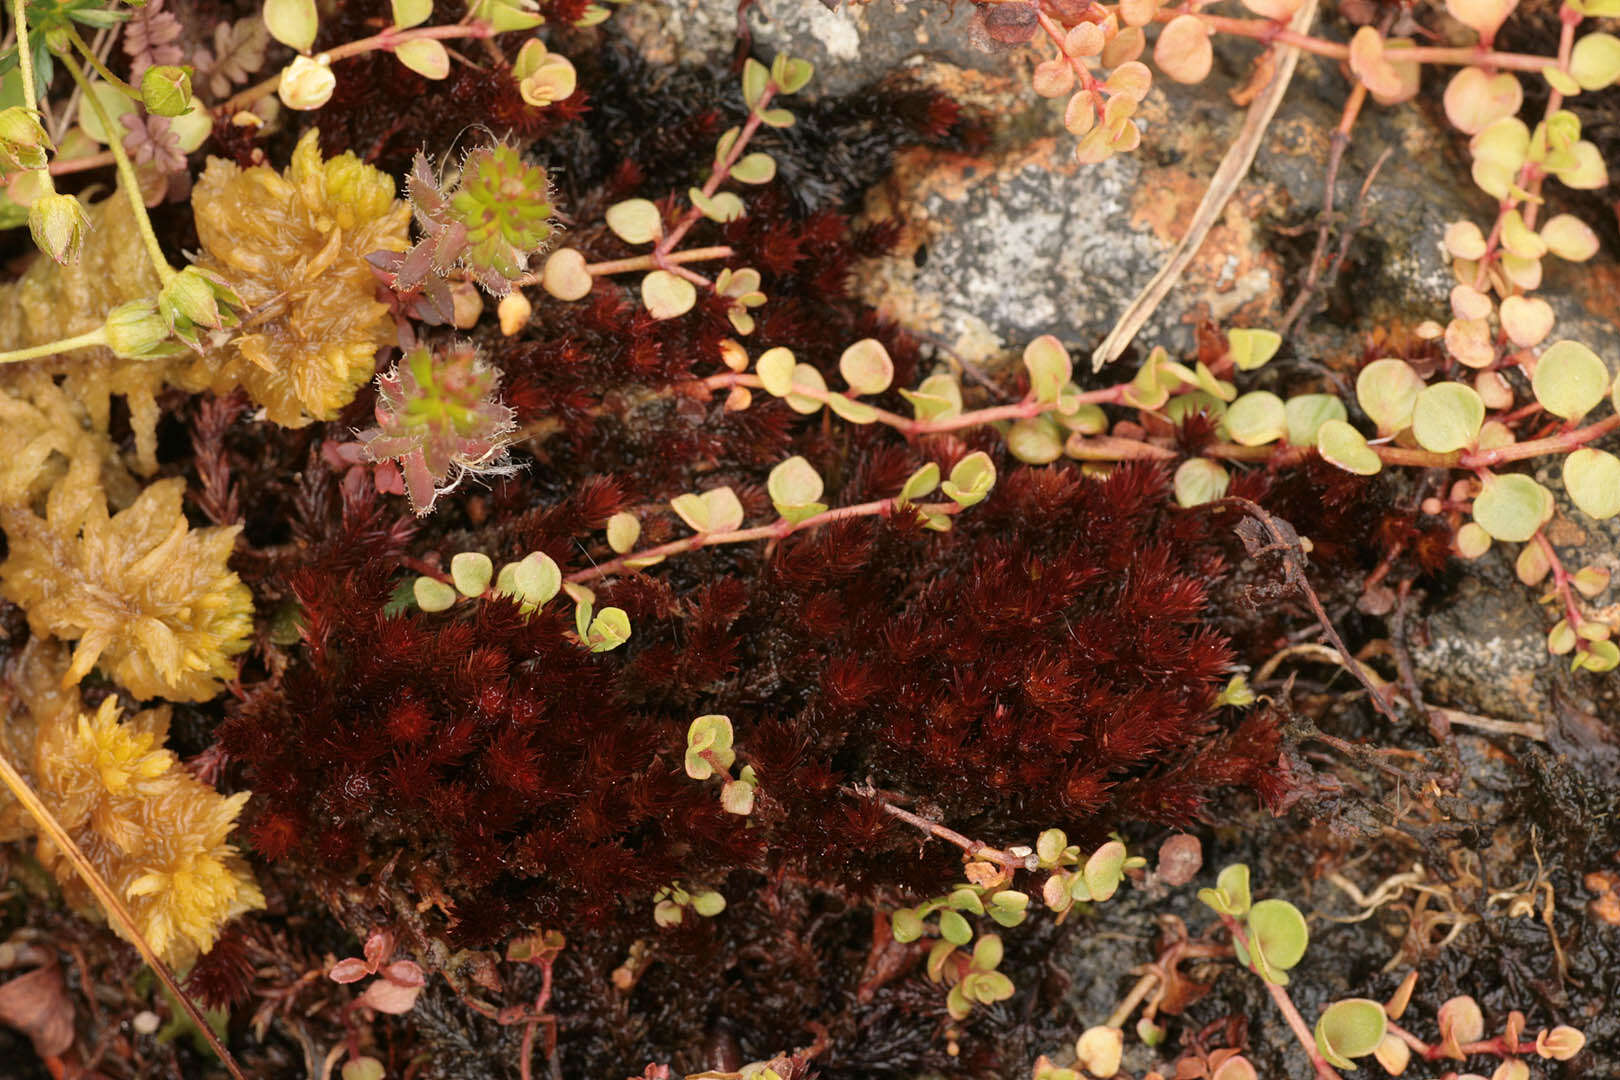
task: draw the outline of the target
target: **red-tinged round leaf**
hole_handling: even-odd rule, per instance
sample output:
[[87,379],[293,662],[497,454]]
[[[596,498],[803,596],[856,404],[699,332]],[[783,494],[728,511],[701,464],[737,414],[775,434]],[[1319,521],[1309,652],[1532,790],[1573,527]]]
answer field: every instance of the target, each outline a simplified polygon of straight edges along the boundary
[[1518,77],[1508,71],[1490,75],[1480,68],[1466,67],[1458,71],[1449,82],[1443,99],[1446,115],[1453,125],[1466,134],[1473,135],[1500,119],[1516,116],[1523,103],[1523,89]]
[[1585,222],[1571,214],[1563,213],[1550,218],[1541,228],[1540,235],[1550,253],[1567,261],[1586,261],[1596,254],[1599,244],[1597,235]]
[[1542,298],[1513,295],[1502,301],[1499,313],[1502,328],[1515,345],[1524,348],[1533,347],[1545,339],[1553,327],[1555,316],[1552,307]]
[[1045,61],[1037,65],[1033,73],[1033,88],[1039,96],[1047,98],[1061,97],[1073,89],[1075,82],[1075,74],[1068,61],[1062,57]]
[[1168,23],[1161,32],[1154,51],[1154,62],[1163,73],[1176,82],[1190,84],[1202,82],[1212,69],[1213,53],[1208,31],[1203,21],[1194,15],[1180,15]]
[[1064,126],[1069,133],[1078,137],[1088,134],[1095,126],[1097,115],[1095,100],[1091,92],[1082,89],[1071,96],[1065,109]]
[[1458,21],[1475,30],[1484,42],[1490,41],[1498,29],[1517,5],[1518,0],[1447,0],[1447,10]]

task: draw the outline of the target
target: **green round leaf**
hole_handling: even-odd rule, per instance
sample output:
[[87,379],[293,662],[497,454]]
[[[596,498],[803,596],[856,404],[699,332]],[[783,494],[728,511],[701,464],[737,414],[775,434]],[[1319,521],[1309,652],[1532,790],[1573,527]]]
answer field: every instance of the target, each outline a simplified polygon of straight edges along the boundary
[[934,491],[939,485],[940,472],[937,463],[929,462],[918,469],[909,477],[896,497],[898,503],[902,505],[913,502]]
[[916,419],[923,422],[959,415],[962,411],[963,404],[960,386],[954,377],[946,373],[928,376],[915,391],[900,389],[899,393],[912,404]]
[[791,390],[796,359],[792,351],[784,347],[775,347],[762,354],[756,363],[756,373],[760,379],[764,389],[773,396],[785,397]]
[[630,244],[650,243],[661,234],[661,217],[656,205],[648,199],[636,198],[617,203],[608,208],[604,216],[609,227],[621,239]]
[[1323,459],[1347,471],[1361,475],[1374,475],[1381,470],[1381,460],[1369,446],[1365,438],[1353,427],[1343,420],[1327,420],[1319,427],[1316,440],[1318,451]]
[[1217,912],[1240,919],[1249,912],[1251,904],[1250,879],[1249,869],[1246,864],[1230,864],[1219,873],[1215,889],[1206,888],[1199,890],[1198,899]]
[[818,472],[805,458],[796,455],[782,462],[773,468],[768,476],[767,489],[772,500],[779,505],[799,505],[811,503],[819,500],[824,489],[824,482]]
[[913,909],[903,908],[894,912],[891,917],[891,932],[895,941],[903,944],[917,940],[922,934],[924,927],[923,921]]
[[877,394],[887,390],[892,381],[894,372],[893,362],[883,345],[875,339],[868,338],[857,342],[844,350],[839,361],[840,373],[852,391],[858,394]]
[[1411,418],[1412,433],[1423,448],[1436,453],[1448,453],[1472,445],[1477,437],[1485,415],[1485,405],[1476,390],[1459,383],[1443,382],[1425,388],[1417,395]]
[[1606,451],[1583,447],[1568,455],[1563,462],[1563,480],[1570,498],[1579,509],[1595,519],[1604,520],[1620,513],[1620,458]]
[[668,271],[655,269],[643,278],[641,288],[642,301],[654,319],[663,320],[677,317],[691,310],[696,300],[696,290],[692,283]]
[[1239,370],[1253,370],[1263,366],[1273,357],[1280,347],[1282,339],[1277,332],[1266,329],[1232,329],[1227,332],[1229,348],[1235,365]]
[[560,591],[562,584],[561,570],[553,559],[542,552],[532,552],[516,564],[512,579],[514,594],[521,604],[538,607],[546,603]]
[[307,52],[313,43],[319,24],[315,0],[265,0],[262,10],[262,18],[271,37],[299,52]]
[[630,638],[632,630],[627,613],[618,607],[609,606],[602,609],[591,622],[586,638],[592,652],[601,652],[610,651],[625,643]]
[[1281,439],[1287,432],[1286,407],[1277,395],[1264,391],[1245,393],[1230,404],[1225,415],[1224,424],[1233,441],[1244,446],[1261,446]]
[[[792,386],[797,389],[808,389],[825,396],[827,389],[825,381],[818,369],[806,363],[797,363],[793,369],[791,377]],[[813,397],[800,393],[789,393],[784,399],[790,408],[797,412],[807,415],[819,412],[823,405],[822,396]]]
[[1522,474],[1487,475],[1484,489],[1473,503],[1474,520],[1497,541],[1524,542],[1529,540],[1547,519],[1553,506],[1553,497],[1549,491],[1530,477]]
[[1575,42],[1569,61],[1569,73],[1582,90],[1595,91],[1603,89],[1620,79],[1620,39],[1608,33],[1587,33]]
[[1057,460],[1063,453],[1064,437],[1056,422],[1046,415],[1016,421],[1007,432],[1008,448],[1016,458],[1028,464],[1041,465]]
[[456,590],[449,585],[428,576],[418,576],[413,583],[413,595],[420,609],[426,612],[440,612],[448,609],[455,603],[457,596]]
[[1377,426],[1381,435],[1393,435],[1409,426],[1417,397],[1424,385],[1416,371],[1405,361],[1392,358],[1378,359],[1367,366],[1358,375],[1356,386],[1357,401]]
[[1054,335],[1043,335],[1030,342],[1024,350],[1023,361],[1029,374],[1031,392],[1041,403],[1052,403],[1057,401],[1062,390],[1069,381],[1072,374],[1072,362],[1068,351]]
[[394,27],[401,29],[410,28],[426,21],[432,14],[433,4],[432,0],[391,0],[391,5]]
[[[1257,954],[1257,967],[1261,964],[1275,972],[1282,972],[1292,968],[1302,959],[1309,941],[1308,927],[1304,917],[1294,905],[1284,900],[1269,899],[1256,902],[1248,915],[1248,926],[1251,949]],[[1287,982],[1285,978],[1272,981]]]
[[620,511],[609,518],[606,530],[609,547],[618,554],[625,554],[631,551],[639,538],[641,530],[639,520],[634,514],[627,511]]
[[1602,360],[1590,349],[1581,343],[1562,339],[1548,348],[1538,359],[1532,381],[1532,388],[1539,403],[1549,412],[1569,420],[1575,420],[1583,416],[1601,401],[1610,384],[1610,373]]
[[449,74],[450,62],[448,52],[442,43],[433,39],[412,39],[394,47],[395,55],[406,67],[431,80],[442,80]]
[[1099,902],[1108,900],[1113,896],[1124,876],[1123,868],[1127,853],[1125,845],[1118,841],[1109,841],[1101,846],[1088,859],[1083,870],[1083,875],[1092,899]]
[[730,173],[731,178],[743,183],[754,184],[766,184],[776,176],[776,163],[769,154],[762,152],[755,152],[746,155],[736,162]]
[[1329,394],[1303,394],[1288,399],[1285,405],[1285,414],[1288,444],[1299,446],[1311,446],[1316,443],[1318,433],[1323,424],[1331,420],[1347,421],[1347,411],[1343,403],[1337,396]]
[[1335,1002],[1324,1010],[1315,1028],[1315,1040],[1318,1048],[1330,1064],[1346,1069],[1355,1068],[1352,1059],[1371,1054],[1382,1042],[1387,1030],[1387,1017],[1380,1002],[1363,998],[1354,998]]
[[1230,477],[1225,468],[1217,462],[1204,458],[1192,458],[1182,463],[1177,469],[1173,478],[1173,490],[1178,504],[1184,507],[1192,507],[1211,502],[1224,496],[1230,485]]
[[698,915],[708,918],[712,918],[723,912],[726,906],[726,901],[720,893],[713,891],[705,891],[694,894],[692,898],[692,907]]
[[461,552],[453,556],[451,563],[451,577],[456,589],[464,596],[471,598],[481,596],[487,590],[494,571],[492,562],[486,554],[473,552]]
[[844,420],[857,424],[869,424],[877,421],[878,413],[875,408],[863,402],[835,393],[829,396],[826,403],[830,410]]
[[949,479],[941,486],[944,494],[963,507],[972,506],[983,500],[994,486],[996,479],[996,470],[988,454],[978,451],[961,458],[953,467]]
[[957,946],[965,946],[972,938],[972,928],[966,919],[956,911],[947,909],[940,913],[938,923],[941,935],[946,941]]

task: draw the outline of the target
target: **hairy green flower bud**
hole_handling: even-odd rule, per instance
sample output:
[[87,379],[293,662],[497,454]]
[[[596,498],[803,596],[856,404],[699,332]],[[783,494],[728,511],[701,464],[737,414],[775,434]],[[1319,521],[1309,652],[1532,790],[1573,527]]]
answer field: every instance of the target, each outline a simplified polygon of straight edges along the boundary
[[169,65],[154,65],[146,69],[142,75],[140,88],[143,102],[148,112],[156,116],[175,117],[189,111],[192,103],[191,68]]
[[198,328],[218,329],[227,325],[235,325],[242,302],[222,280],[193,265],[175,275],[163,288],[157,301],[157,310],[164,322],[176,336],[194,348],[198,347]]
[[38,114],[21,106],[11,106],[0,111],[0,177],[9,172],[44,169],[47,165],[47,154],[56,148],[38,119]]
[[105,333],[108,347],[121,359],[145,359],[172,355],[180,351],[180,347],[171,340],[171,331],[152,300],[137,300],[113,308],[105,319]]
[[77,261],[89,220],[76,196],[52,192],[37,197],[30,209],[29,228],[36,246],[60,264],[66,265]]

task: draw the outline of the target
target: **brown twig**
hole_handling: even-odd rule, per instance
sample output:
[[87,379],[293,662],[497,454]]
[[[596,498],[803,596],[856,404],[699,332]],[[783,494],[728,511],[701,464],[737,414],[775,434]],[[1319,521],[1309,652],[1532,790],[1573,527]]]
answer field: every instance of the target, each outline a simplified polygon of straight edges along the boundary
[[[1250,106],[1239,135],[1223,157],[1187,229],[1167,262],[1126,308],[1110,333],[1092,354],[1093,372],[1119,357],[1190,264],[1236,188],[1249,171],[1266,130],[1291,81],[1300,55],[1300,49],[1287,47],[1295,41],[1282,42],[1282,55],[1271,82]],[[1293,35],[1302,38],[1314,19],[1318,0],[1305,0],[1289,24]]]
[[[1273,552],[1280,555],[1286,583],[1292,586],[1308,604],[1330,641],[1343,659],[1344,665],[1367,690],[1375,707],[1394,724],[1400,723],[1378,688],[1367,676],[1342,640],[1310,582],[1306,570],[1306,556],[1297,533],[1288,522],[1275,516],[1251,500],[1230,495],[1219,502],[1241,505],[1251,516],[1236,529],[1250,556],[1256,558]],[[1270,544],[1262,543],[1261,530],[1270,535]]]

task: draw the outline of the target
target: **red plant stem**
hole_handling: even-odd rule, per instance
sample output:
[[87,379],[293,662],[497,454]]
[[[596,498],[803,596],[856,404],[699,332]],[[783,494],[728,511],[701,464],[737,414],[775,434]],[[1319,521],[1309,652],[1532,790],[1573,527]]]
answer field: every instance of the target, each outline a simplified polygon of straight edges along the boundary
[[[1556,66],[1567,74],[1569,70],[1576,28],[1584,16],[1566,3],[1560,9],[1561,32]],[[1545,175],[1542,169],[1536,167],[1529,178],[1529,186],[1524,188],[1532,196],[1527,202],[1522,215],[1527,228],[1534,229],[1540,205],[1539,192]],[[1544,115],[1549,118],[1562,107],[1564,95],[1555,88],[1551,88]]]
[[[589,264],[584,269],[594,277],[659,268],[658,258],[653,255],[642,255]],[[678,264],[728,258],[735,254],[734,249],[728,246],[721,245],[668,253],[662,257],[663,264]]]
[[[930,420],[911,419],[886,410],[874,408],[877,421],[893,428],[910,437],[966,429],[1000,421],[1014,421],[1033,417],[1058,409],[1056,402],[1042,403],[1031,397],[1017,403],[988,408]],[[728,372],[704,378],[700,384],[711,390],[740,386],[763,390],[763,383],[756,374]],[[1080,393],[1074,400],[1081,404],[1119,403],[1130,382],[1111,387]],[[835,396],[855,400],[846,394],[795,385],[790,393],[825,403]]]
[[[1262,980],[1274,1002],[1297,1039],[1305,1050],[1319,1080],[1341,1080],[1340,1075],[1327,1062],[1317,1048],[1314,1036],[1284,988],[1267,980]],[[1224,912],[1219,916],[1235,940],[1253,955],[1246,936],[1236,920]]]
[[[493,36],[494,30],[488,23],[472,22],[400,30],[392,27],[372,36],[355,40],[316,54],[317,59],[324,57],[332,63],[375,50],[394,50],[401,44],[414,40],[433,39],[443,40],[461,38],[487,39]],[[246,108],[279,89],[281,73],[277,74],[239,92],[215,107],[215,111],[227,114]]]
[[[1348,60],[1349,48],[1347,44],[1329,41],[1288,30],[1283,23],[1269,20],[1240,18],[1192,12],[1208,26],[1217,32],[1253,38],[1268,44],[1282,44],[1331,59]],[[1551,57],[1499,52],[1479,46],[1445,47],[1419,46],[1399,51],[1399,61],[1404,62],[1460,66],[1475,65],[1535,73],[1557,65],[1558,59]],[[1180,9],[1166,9],[1155,14],[1156,21],[1165,22],[1188,12]]]
[[[816,527],[840,520],[885,514],[899,508],[899,501],[896,497],[827,510],[797,522],[782,518],[771,524],[745,529],[702,533],[624,555],[609,561],[575,572],[565,577],[566,582],[577,583],[622,572],[632,563],[647,559],[657,559],[720,544],[749,542],[757,540],[778,540],[798,530]],[[937,504],[909,504],[915,509],[950,515],[960,512],[961,506],[953,502]]]
[[[1504,1057],[1527,1054],[1535,1051],[1535,1042],[1510,1042],[1501,1037],[1460,1044],[1459,1048],[1464,1057],[1480,1054]],[[1403,1041],[1411,1049],[1427,1060],[1437,1060],[1450,1057],[1443,1044],[1428,1044],[1391,1020],[1386,1020],[1386,1026],[1388,1031]]]
[[[763,112],[778,88],[773,81],[768,79],[758,101],[754,103],[747,119],[725,158],[715,163],[707,180],[701,190],[704,198],[711,198],[728,176],[748,143],[761,125]],[[703,215],[696,205],[688,209],[676,226],[658,242],[652,256],[655,261],[669,261],[670,254],[684,236]]]
[[1064,46],[1066,35],[1064,29],[1043,11],[1037,10],[1037,16],[1043,29],[1074,72],[1083,90],[1090,93],[1093,110],[1100,118],[1105,110],[1101,92],[1101,87],[1081,58],[1068,54]]
[[1548,562],[1554,578],[1554,588],[1564,605],[1571,630],[1578,630],[1583,622],[1579,608],[1573,597],[1570,576],[1557,554],[1553,546],[1543,531],[1539,530],[1535,533],[1534,538]]
[[858,796],[874,798],[886,813],[931,835],[947,841],[962,849],[969,857],[994,862],[1011,870],[1033,870],[1039,866],[1037,857],[1033,854],[1021,857],[974,840],[941,824],[929,820],[879,798],[874,789],[857,785],[845,790]]

